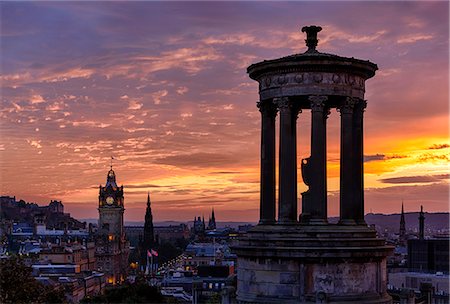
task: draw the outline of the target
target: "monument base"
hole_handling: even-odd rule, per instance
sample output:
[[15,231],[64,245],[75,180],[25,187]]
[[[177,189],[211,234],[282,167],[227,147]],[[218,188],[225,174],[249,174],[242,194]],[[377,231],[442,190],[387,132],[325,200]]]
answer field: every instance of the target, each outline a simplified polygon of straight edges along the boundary
[[258,225],[249,231],[247,235],[239,240],[239,244],[233,248],[238,255],[237,294],[238,303],[393,303],[386,291],[386,257],[392,252],[393,248],[385,245],[384,240],[377,238],[375,230],[366,226],[326,225]]

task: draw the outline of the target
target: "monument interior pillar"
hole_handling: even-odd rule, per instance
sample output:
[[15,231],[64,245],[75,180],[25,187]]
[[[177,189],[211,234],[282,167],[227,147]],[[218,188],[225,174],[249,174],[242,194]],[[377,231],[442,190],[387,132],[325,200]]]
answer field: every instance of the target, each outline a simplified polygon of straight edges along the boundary
[[279,167],[279,210],[278,223],[295,223],[297,218],[297,177],[296,142],[296,123],[298,111],[288,97],[281,97],[274,100],[276,103],[280,112],[280,122]]

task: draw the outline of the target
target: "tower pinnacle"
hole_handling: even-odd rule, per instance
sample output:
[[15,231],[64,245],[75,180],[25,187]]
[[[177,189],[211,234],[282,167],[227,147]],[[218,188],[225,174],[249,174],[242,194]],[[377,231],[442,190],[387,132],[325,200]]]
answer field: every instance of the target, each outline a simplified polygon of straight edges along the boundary
[[424,238],[424,222],[425,218],[423,210],[423,206],[421,204],[421,208],[419,216],[419,239],[423,240]]
[[402,205],[400,222],[399,239],[401,245],[405,245],[406,243],[406,231],[405,222],[404,209],[404,205],[402,200]]

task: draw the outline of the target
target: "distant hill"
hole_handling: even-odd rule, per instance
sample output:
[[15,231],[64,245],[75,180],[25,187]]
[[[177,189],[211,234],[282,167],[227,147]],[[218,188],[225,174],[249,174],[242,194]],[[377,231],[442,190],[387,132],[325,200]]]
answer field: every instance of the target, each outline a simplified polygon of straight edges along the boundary
[[[370,213],[365,216],[367,224],[374,224],[384,229],[393,230],[395,231],[399,229],[400,219],[400,214],[376,214]],[[441,229],[449,229],[449,219],[450,221],[449,213],[425,213],[425,228],[434,230]],[[406,230],[411,230],[418,229],[419,221],[418,222],[419,212],[414,212],[410,213],[405,213]],[[226,221],[222,222],[217,222],[217,227],[220,228],[227,227],[236,228],[241,225],[251,224],[253,225],[257,223],[253,222],[241,222]],[[186,223],[191,227],[193,224],[192,220],[187,222],[175,221],[160,221],[153,224],[156,226],[161,226],[178,225],[181,223]],[[126,221],[124,226],[144,226],[144,221]],[[88,223],[97,223],[99,219],[81,219],[81,221],[85,221]],[[332,217],[328,220],[334,224],[338,221],[339,217]]]
[[[392,230],[398,230],[399,228],[401,214],[389,214],[391,215],[375,214],[370,213],[365,216],[367,224],[374,224],[387,229]],[[425,213],[425,225],[426,229],[430,229],[434,230],[441,229],[449,229],[449,213]],[[409,230],[419,229],[419,212],[413,212],[411,213],[405,213],[405,221],[406,229]]]

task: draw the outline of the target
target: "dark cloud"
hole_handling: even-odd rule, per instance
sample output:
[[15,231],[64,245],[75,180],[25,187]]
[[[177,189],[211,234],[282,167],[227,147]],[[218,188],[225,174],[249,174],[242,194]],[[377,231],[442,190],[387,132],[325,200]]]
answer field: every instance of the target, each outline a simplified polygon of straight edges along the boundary
[[384,160],[397,159],[405,158],[409,157],[405,155],[392,154],[394,155],[376,154],[374,155],[364,155],[364,162],[367,162]]
[[419,162],[421,162],[446,161],[448,162],[450,160],[448,154],[440,154],[424,153],[418,157]]
[[374,155],[364,155],[364,162],[368,162],[375,161],[383,160],[385,159],[385,155],[383,154],[376,154]]
[[440,180],[449,179],[450,175],[448,174],[441,174],[437,175],[433,175],[413,176],[407,176],[391,178],[385,178],[378,180],[384,183],[394,184],[415,183],[434,183],[439,181]]
[[433,150],[442,149],[449,148],[450,146],[449,144],[435,144],[427,148]]

